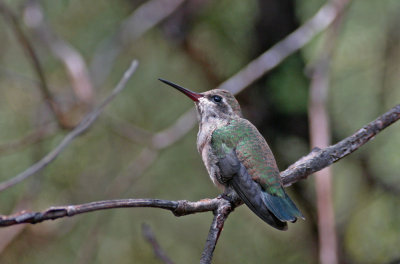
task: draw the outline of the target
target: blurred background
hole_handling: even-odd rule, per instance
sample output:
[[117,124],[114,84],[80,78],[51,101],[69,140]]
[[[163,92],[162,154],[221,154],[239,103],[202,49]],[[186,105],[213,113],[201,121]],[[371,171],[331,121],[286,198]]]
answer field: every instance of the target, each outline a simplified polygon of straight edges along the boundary
[[[115,98],[89,130],[70,144],[48,167],[19,184],[0,193],[0,214],[9,214],[22,210],[43,210],[51,206],[84,203],[97,200],[124,198],[153,198],[194,201],[217,196],[219,191],[210,180],[195,146],[197,129],[190,114],[177,125],[176,120],[193,107],[193,103],[181,94],[157,81],[160,76],[198,92],[215,88],[312,18],[323,31],[310,37],[299,49],[271,70],[259,68],[262,74],[247,85],[232,84],[241,91],[237,96],[245,116],[256,125],[269,143],[282,170],[309,152],[313,146],[334,143],[350,135],[400,102],[400,2],[396,0],[372,0],[336,1],[336,12],[316,14],[329,3],[319,0],[305,1],[283,0],[186,0],[113,0],[62,0],[0,0],[0,182],[10,179],[33,164],[54,148],[88,112],[109,94],[133,58],[141,63],[125,90]],[[282,232],[269,227],[244,206],[237,208],[227,220],[214,254],[214,263],[400,263],[400,123],[395,123],[359,150],[334,165],[322,185],[327,185],[333,198],[317,210],[318,188],[313,175],[287,189],[306,217]],[[149,225],[166,254],[176,263],[198,263],[212,219],[211,212],[177,218],[166,210],[137,208],[101,211],[39,224],[0,229],[0,263],[160,263],[142,233],[142,223]],[[334,231],[326,238],[332,242],[324,254],[321,250],[321,234],[324,227]],[[332,226],[319,224],[318,217],[329,216],[333,207]],[[336,18],[330,27],[323,26],[325,19]]]

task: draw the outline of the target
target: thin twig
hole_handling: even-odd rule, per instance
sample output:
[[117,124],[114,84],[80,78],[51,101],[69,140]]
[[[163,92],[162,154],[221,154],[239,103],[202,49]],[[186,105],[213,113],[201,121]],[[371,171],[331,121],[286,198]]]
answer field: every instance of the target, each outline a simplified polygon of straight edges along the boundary
[[14,32],[17,38],[24,50],[28,60],[31,62],[34,71],[38,77],[40,81],[40,85],[39,86],[43,97],[46,102],[56,118],[58,123],[61,128],[70,128],[63,114],[59,108],[52,94],[49,89],[45,75],[38,56],[34,48],[29,39],[24,32],[17,17],[9,7],[1,0],[0,1],[0,13],[2,13],[6,20],[10,25]]
[[142,224],[142,233],[144,237],[149,243],[152,246],[154,253],[157,257],[159,259],[164,263],[168,264],[172,264],[174,263],[166,254],[159,244],[154,234],[149,225],[145,224]]
[[30,167],[16,176],[4,182],[0,182],[0,192],[16,184],[33,175],[44,168],[54,160],[76,137],[80,135],[88,129],[98,117],[104,109],[115,97],[115,96],[125,88],[126,84],[135,71],[138,65],[138,61],[134,60],[126,71],[121,79],[112,92],[99,106],[86,116],[76,128],[66,135],[59,145],[50,152],[38,162],[34,164]]

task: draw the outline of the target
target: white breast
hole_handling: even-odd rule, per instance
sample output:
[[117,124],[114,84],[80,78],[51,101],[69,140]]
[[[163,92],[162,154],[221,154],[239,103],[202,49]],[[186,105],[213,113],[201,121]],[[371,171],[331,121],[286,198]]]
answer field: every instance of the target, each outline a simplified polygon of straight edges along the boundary
[[211,179],[216,186],[224,190],[224,186],[218,182],[216,176],[219,172],[219,168],[217,165],[218,159],[213,153],[211,149],[211,136],[213,131],[218,128],[216,124],[207,123],[200,126],[197,138],[197,147]]

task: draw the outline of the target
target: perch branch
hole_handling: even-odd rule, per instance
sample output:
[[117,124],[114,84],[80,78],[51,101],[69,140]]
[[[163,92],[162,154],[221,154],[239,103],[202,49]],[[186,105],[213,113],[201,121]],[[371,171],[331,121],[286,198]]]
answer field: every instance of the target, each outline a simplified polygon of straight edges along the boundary
[[224,224],[227,218],[234,208],[227,200],[221,200],[220,204],[215,212],[214,210],[214,215],[204,249],[201,256],[200,264],[206,264],[211,263],[212,258],[214,250],[215,250],[216,244],[222,231]]
[[91,126],[101,113],[108,104],[114,99],[117,94],[123,90],[126,84],[135,71],[138,65],[138,61],[134,60],[126,71],[121,79],[112,92],[99,106],[86,116],[76,128],[66,135],[66,137],[61,141],[59,145],[55,148],[39,161],[16,176],[6,181],[0,183],[0,192],[16,184],[33,175],[44,168],[54,160],[76,137],[80,135],[84,132]]
[[[163,209],[171,211],[176,216],[182,216],[201,212],[214,211],[214,217],[204,251],[201,259],[202,263],[210,263],[215,246],[224,223],[229,214],[239,203],[235,201],[233,205],[229,202],[221,197],[202,200],[196,202],[182,201],[173,201],[153,199],[134,199],[112,200],[93,202],[84,204],[53,207],[41,212],[30,212],[24,211],[8,216],[6,215],[0,216],[0,227],[3,227],[26,223],[35,224],[45,221],[95,211],[116,208],[141,207],[150,207]],[[305,179],[309,175],[324,168],[355,151],[364,144],[374,138],[377,134],[390,125],[400,119],[400,105],[397,105],[381,116],[359,130],[351,136],[344,139],[336,144],[324,149],[315,148],[311,153],[301,159],[281,173],[282,181],[286,187],[300,180]]]
[[101,210],[117,208],[124,208],[147,207],[158,208],[168,210],[177,216],[182,216],[197,213],[217,210],[220,203],[226,203],[225,199],[219,198],[203,200],[196,202],[191,202],[183,200],[181,201],[174,201],[154,199],[132,199],[112,200],[98,201],[84,204],[52,207],[42,212],[30,212],[22,211],[16,214],[8,216],[0,216],[0,227],[11,226],[11,225],[27,223],[34,224],[49,220],[53,220],[64,217],[69,217],[80,214]]
[[306,178],[307,176],[328,166],[353,152],[372,139],[381,131],[395,122],[400,118],[400,103],[381,116],[360,129],[353,135],[344,139],[336,144],[323,149],[315,148],[308,154],[292,165],[286,170],[281,173],[282,181],[285,186],[289,186],[293,183]]

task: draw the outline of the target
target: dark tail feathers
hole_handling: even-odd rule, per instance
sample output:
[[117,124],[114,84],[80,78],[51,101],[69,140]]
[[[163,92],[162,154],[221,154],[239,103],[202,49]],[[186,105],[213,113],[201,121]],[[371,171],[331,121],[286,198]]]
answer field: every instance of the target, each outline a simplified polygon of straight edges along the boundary
[[285,197],[280,197],[269,194],[267,192],[263,192],[263,199],[265,204],[268,208],[278,219],[282,221],[287,221],[294,222],[298,219],[296,218],[300,218],[304,219],[304,216],[302,214],[290,198],[285,192]]

